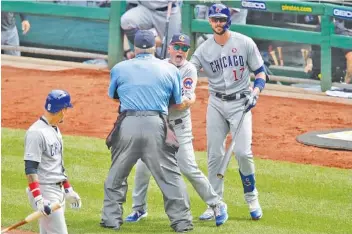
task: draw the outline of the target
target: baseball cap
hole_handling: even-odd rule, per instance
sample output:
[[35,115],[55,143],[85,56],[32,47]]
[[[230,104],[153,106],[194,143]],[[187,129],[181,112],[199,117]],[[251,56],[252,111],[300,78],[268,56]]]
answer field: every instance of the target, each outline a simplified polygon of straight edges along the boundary
[[174,34],[170,42],[170,44],[182,44],[188,46],[190,46],[190,40],[189,36],[185,35],[187,34],[177,33],[179,34]]
[[135,36],[134,41],[134,45],[139,48],[143,49],[147,49],[155,46],[155,38],[153,32],[152,32],[148,30],[138,30]]

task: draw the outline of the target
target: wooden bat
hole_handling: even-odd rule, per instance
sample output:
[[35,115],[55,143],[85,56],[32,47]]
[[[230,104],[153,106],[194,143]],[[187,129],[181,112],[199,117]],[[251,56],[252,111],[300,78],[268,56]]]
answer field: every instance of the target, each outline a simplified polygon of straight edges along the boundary
[[271,52],[270,50],[270,55],[271,55],[274,61],[274,63],[277,67],[279,65],[276,55],[275,51],[273,49]]
[[166,20],[164,35],[162,42],[162,46],[161,59],[165,59],[166,57],[167,46],[168,41],[168,37],[169,23],[171,14],[172,6],[172,2],[169,2],[168,5]]
[[221,163],[220,168],[217,174],[217,176],[219,179],[223,179],[229,163],[231,158],[232,153],[235,146],[236,138],[241,128],[246,112],[247,111],[244,111],[238,124],[236,131],[229,147]]
[[280,62],[280,66],[284,66],[283,58],[282,53],[282,47],[277,47],[279,58]]
[[[25,224],[36,220],[43,216],[42,212],[38,211],[35,211],[29,215],[23,220],[8,227],[2,230],[1,233],[4,233],[17,228]],[[59,203],[55,203],[51,205],[52,212],[54,212],[62,207],[63,206]]]

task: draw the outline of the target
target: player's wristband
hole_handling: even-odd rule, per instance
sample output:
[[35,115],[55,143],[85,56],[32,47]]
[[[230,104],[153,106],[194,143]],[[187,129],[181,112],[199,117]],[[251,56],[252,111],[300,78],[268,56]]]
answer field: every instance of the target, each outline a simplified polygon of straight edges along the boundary
[[32,194],[34,198],[35,198],[39,196],[41,196],[41,192],[39,186],[39,182],[35,181],[37,182],[33,182],[29,184],[29,187]]
[[64,186],[65,193],[69,193],[69,192],[73,191],[73,189],[68,180],[65,180],[63,183],[63,188]]
[[259,88],[260,92],[261,91],[264,89],[265,85],[265,83],[266,83],[264,79],[258,78],[256,80],[255,78],[254,84],[254,88],[257,88],[255,87]]

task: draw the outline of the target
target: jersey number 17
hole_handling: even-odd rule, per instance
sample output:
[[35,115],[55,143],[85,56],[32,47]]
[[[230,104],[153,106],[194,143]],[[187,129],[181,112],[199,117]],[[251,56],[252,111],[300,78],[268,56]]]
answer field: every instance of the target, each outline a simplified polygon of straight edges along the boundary
[[237,71],[238,70],[233,70],[234,77],[235,81],[242,79],[243,73],[245,68],[243,67],[242,66],[239,70],[238,74]]

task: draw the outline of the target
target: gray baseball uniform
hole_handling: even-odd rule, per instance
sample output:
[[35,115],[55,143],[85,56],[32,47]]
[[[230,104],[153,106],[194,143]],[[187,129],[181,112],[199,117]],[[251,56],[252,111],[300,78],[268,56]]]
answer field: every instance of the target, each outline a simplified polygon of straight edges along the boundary
[[[63,143],[61,134],[59,128],[54,129],[52,126],[50,126],[44,116],[43,116],[30,127],[26,133],[25,140],[24,160],[29,160],[39,162],[38,171],[38,176],[41,192],[44,199],[48,200],[52,203],[58,202],[64,204],[65,199],[63,187],[57,184],[67,179],[63,163]],[[40,226],[40,234],[47,234],[60,233],[64,234],[68,233],[64,215],[64,206],[47,217],[40,218],[39,222]],[[34,210],[37,210],[32,193],[31,193],[27,187],[27,194]]]
[[[15,18],[15,13],[11,12],[3,12],[2,10],[1,15],[1,44],[4,45],[19,46],[19,39]],[[12,55],[19,56],[21,55],[20,51],[10,50],[4,50],[4,53],[7,54]],[[26,20],[26,16],[24,14],[20,14],[21,20]]]
[[[250,92],[250,70],[254,71],[263,66],[263,61],[257,47],[252,39],[242,34],[230,31],[231,35],[229,39],[223,47],[217,44],[212,36],[197,49],[190,60],[198,69],[203,68],[208,77],[210,95],[209,97],[207,113],[207,142],[208,164],[208,177],[211,184],[217,193],[222,197],[224,188],[223,180],[216,176],[225,152],[225,139],[230,130],[233,136],[241,116],[244,109],[245,98],[241,98],[240,93]],[[238,162],[242,180],[248,177],[254,178],[255,169],[251,147],[252,139],[252,115],[249,111],[245,117],[241,128],[238,135],[234,151],[236,158]],[[236,100],[226,101],[216,96],[216,92],[219,95],[236,93]],[[245,193],[245,198],[247,202],[257,198],[257,189],[253,191]]]
[[[159,0],[157,1],[138,1],[139,4],[122,15],[121,20],[121,26],[123,30],[130,30],[136,28],[146,30],[153,28],[155,28],[161,38],[163,38],[165,29],[166,19],[168,0]],[[174,2],[170,18],[168,34],[170,37],[175,34],[181,32],[181,11],[175,0]]]
[[[208,180],[200,170],[196,162],[192,141],[193,138],[192,133],[192,126],[190,108],[181,111],[171,108],[169,116],[170,122],[173,126],[178,140],[180,144],[179,150],[176,154],[176,158],[182,174],[185,175],[202,199],[210,206],[214,206],[222,200],[216,193],[210,184]],[[136,167],[135,184],[133,192],[133,210],[138,211],[147,211],[147,192],[151,174],[149,170],[141,160],[139,160]],[[185,63],[179,68],[182,79],[182,93],[184,97],[191,98],[194,94],[197,81],[197,72],[194,66],[186,60]]]

